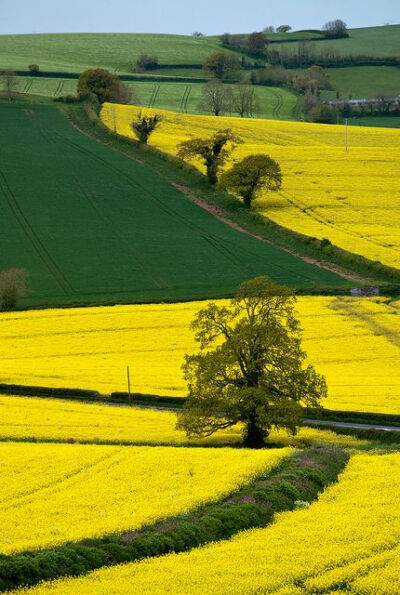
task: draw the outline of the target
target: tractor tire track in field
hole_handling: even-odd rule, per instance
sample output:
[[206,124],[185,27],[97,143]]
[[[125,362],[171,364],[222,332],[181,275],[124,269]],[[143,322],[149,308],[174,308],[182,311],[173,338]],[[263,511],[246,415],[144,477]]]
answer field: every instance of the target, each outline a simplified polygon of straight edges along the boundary
[[[82,195],[91,205],[98,215],[117,238],[120,241],[127,247],[134,257],[136,262],[148,278],[160,289],[164,289],[169,287],[168,283],[164,280],[157,279],[150,273],[151,269],[148,262],[143,262],[144,258],[143,254],[138,252],[120,231],[109,216],[101,209],[96,200],[86,189],[83,184],[79,180],[73,167],[69,167],[69,157],[63,148],[64,144],[74,144],[57,133],[46,130],[42,124],[35,118],[34,123],[40,130],[45,139],[56,146],[61,157],[68,165],[68,171],[71,172],[73,178]],[[58,142],[57,137],[61,138],[62,144]],[[76,150],[77,145],[72,147]],[[89,152],[92,157],[94,156]]]
[[29,91],[32,85],[33,80],[26,80],[25,85],[23,91],[24,94],[27,94]]
[[193,88],[192,86],[189,86],[188,91],[186,95],[184,108],[184,112],[187,113],[188,113],[188,102],[191,92]]
[[[68,475],[57,478],[47,484],[38,487],[16,497],[12,496],[10,501],[2,501],[0,505],[0,510],[6,510],[10,508],[14,509],[18,504],[25,503],[24,501],[39,493],[44,491],[66,483],[70,480],[75,478],[80,475],[87,472],[88,470],[92,470],[106,462],[111,458],[117,455],[123,451],[123,448],[119,448],[110,453],[109,453],[90,463],[85,465],[80,468],[70,472]],[[110,448],[114,448],[111,445]]]
[[358,240],[362,240],[381,248],[388,248],[397,253],[400,253],[400,249],[383,242],[380,242],[372,238],[352,231],[343,227],[339,224],[331,221],[325,217],[319,214],[317,215],[313,210],[315,207],[310,206],[308,207],[302,204],[299,200],[295,200],[294,198],[289,198],[287,195],[281,194],[287,202],[296,209],[312,219],[316,222],[331,228]]
[[62,291],[68,295],[75,293],[74,289],[49,253],[29,222],[11,189],[5,177],[4,173],[0,169],[0,188],[8,206],[14,217],[33,247],[36,253]]
[[354,308],[350,302],[336,300],[331,306],[331,308],[338,312],[342,311],[352,319],[362,322],[365,326],[371,330],[374,335],[384,337],[388,342],[392,343],[395,347],[400,348],[400,333],[393,332],[387,327],[377,322],[374,318],[375,314],[363,313],[358,309]]
[[273,108],[273,117],[277,119],[279,119],[279,115],[281,110],[283,106],[283,99],[281,93],[273,90],[272,93],[274,96],[276,100],[276,104]]

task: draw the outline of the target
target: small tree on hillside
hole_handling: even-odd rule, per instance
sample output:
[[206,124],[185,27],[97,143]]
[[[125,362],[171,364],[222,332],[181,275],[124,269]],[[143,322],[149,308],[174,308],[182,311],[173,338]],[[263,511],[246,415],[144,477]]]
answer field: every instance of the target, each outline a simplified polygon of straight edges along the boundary
[[347,30],[347,25],[342,19],[337,19],[332,21],[327,22],[323,27],[323,31],[326,38],[336,38],[349,37],[348,28]]
[[282,177],[279,164],[266,154],[249,155],[236,164],[221,176],[220,185],[223,188],[228,190],[242,198],[246,207],[250,207],[252,202],[262,190],[277,191],[281,188],[282,182]]
[[30,64],[28,66],[29,71],[33,74],[35,74],[39,73],[40,69],[39,65],[34,63]]
[[241,82],[233,87],[231,105],[235,112],[237,112],[240,117],[253,117],[258,109],[258,102],[254,86],[245,82]]
[[135,63],[134,67],[134,71],[139,72],[144,72],[156,69],[159,67],[158,57],[154,55],[141,54]]
[[131,123],[131,127],[134,133],[138,139],[140,143],[147,144],[149,138],[154,131],[158,126],[162,120],[162,119],[157,113],[152,116],[144,116],[141,111],[137,116],[137,120]]
[[212,112],[215,116],[219,116],[231,109],[232,105],[232,92],[231,87],[223,83],[217,79],[213,79],[204,85],[202,89],[202,98],[198,106],[201,111]]
[[306,353],[301,349],[301,330],[294,311],[295,299],[289,289],[275,284],[265,276],[242,283],[229,306],[212,303],[198,312],[191,326],[195,333],[195,339],[200,344],[201,352],[195,355],[186,355],[183,370],[189,392],[184,411],[178,415],[178,428],[184,430],[189,437],[209,436],[218,430],[228,428],[238,424],[243,425],[245,444],[251,448],[263,446],[272,428],[283,428],[295,433],[302,418],[302,405],[318,408],[321,399],[327,395],[327,387],[324,377],[318,374],[311,365],[305,366]]
[[239,57],[234,54],[228,53],[223,51],[219,51],[209,56],[204,64],[204,69],[218,79],[232,79],[236,78],[238,70],[241,68],[241,61]]
[[247,46],[248,52],[252,55],[256,57],[261,57],[265,55],[265,51],[269,41],[263,32],[254,32],[249,35]]
[[198,159],[202,160],[206,168],[206,173],[210,183],[215,185],[218,181],[218,175],[219,169],[225,162],[229,155],[242,140],[233,133],[229,128],[225,130],[221,130],[214,134],[211,138],[205,139],[193,139],[183,142],[178,145],[178,157],[185,160]]
[[292,30],[292,27],[289,25],[281,25],[276,28],[276,31],[280,33],[284,33],[288,32]]
[[25,269],[14,268],[0,272],[0,310],[10,310],[14,309],[19,299],[28,293],[28,285],[27,281],[29,274]]
[[7,98],[10,102],[13,99],[15,90],[17,86],[17,80],[14,72],[10,70],[6,70],[1,73],[1,77],[3,82],[3,89]]

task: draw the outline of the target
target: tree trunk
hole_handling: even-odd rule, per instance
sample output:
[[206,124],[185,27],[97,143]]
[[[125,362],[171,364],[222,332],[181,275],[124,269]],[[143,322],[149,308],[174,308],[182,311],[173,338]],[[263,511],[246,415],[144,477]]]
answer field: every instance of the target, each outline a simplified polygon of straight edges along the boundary
[[211,164],[207,164],[207,176],[211,184],[216,185],[218,181],[217,172],[217,165],[213,163]]
[[244,204],[247,207],[245,208],[249,208],[251,207],[252,195],[250,194],[246,194],[243,196]]
[[256,420],[254,416],[252,416],[247,424],[244,444],[249,448],[262,448],[265,444],[266,432],[258,425]]

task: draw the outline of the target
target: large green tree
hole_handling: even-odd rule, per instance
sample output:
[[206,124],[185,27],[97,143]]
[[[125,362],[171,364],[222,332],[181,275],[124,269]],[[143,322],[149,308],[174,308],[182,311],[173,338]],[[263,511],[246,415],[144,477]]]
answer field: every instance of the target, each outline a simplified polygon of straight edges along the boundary
[[250,207],[252,202],[262,190],[277,191],[281,188],[282,180],[281,170],[279,164],[273,159],[267,155],[263,154],[257,154],[255,155],[249,155],[235,165],[221,176],[220,185],[223,188],[242,198],[246,207]]
[[79,77],[77,90],[79,95],[95,95],[100,103],[108,102],[129,103],[131,96],[130,90],[121,82],[118,76],[102,68],[90,69],[83,72]]
[[185,430],[189,437],[209,436],[218,430],[241,424],[244,428],[245,444],[249,447],[262,447],[272,428],[284,428],[295,434],[302,417],[302,405],[318,407],[321,399],[327,395],[327,386],[324,377],[317,374],[312,365],[305,365],[306,354],[301,347],[301,330],[294,310],[295,298],[289,289],[276,284],[266,277],[259,277],[242,284],[228,306],[212,303],[199,311],[191,325],[201,349],[197,355],[186,355],[183,369],[189,392],[184,411],[179,414],[178,428]]
[[211,138],[195,138],[183,142],[178,145],[178,157],[185,160],[197,159],[200,158],[203,162],[206,168],[206,174],[211,184],[216,184],[218,181],[218,173],[220,168],[226,161],[229,155],[237,145],[243,141],[238,137],[229,129],[217,131]]

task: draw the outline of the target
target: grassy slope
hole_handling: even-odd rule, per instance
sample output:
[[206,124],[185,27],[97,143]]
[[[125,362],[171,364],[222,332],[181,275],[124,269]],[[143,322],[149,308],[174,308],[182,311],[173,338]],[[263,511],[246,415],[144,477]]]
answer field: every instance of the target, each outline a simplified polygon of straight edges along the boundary
[[[199,106],[201,99],[203,85],[199,83],[166,82],[162,83],[137,81],[126,85],[134,91],[134,95],[138,98],[137,102],[133,99],[133,103],[148,107],[150,103],[154,107],[191,113],[200,113]],[[259,104],[259,111],[258,116],[263,118],[288,120],[295,119],[296,108],[298,103],[298,96],[286,89],[266,87],[258,87],[256,91]],[[17,77],[17,92],[53,97],[76,93],[76,79]]]
[[[399,52],[400,30],[400,25],[385,26],[364,28],[351,29],[349,38],[329,40],[323,40],[315,42],[316,51],[322,51],[327,47],[331,47],[336,49],[343,54],[358,54],[378,56],[397,56]],[[276,48],[282,47],[291,48],[293,52],[297,46],[295,42],[289,45],[276,43],[273,47]]]
[[[382,94],[389,96],[395,96],[400,94],[400,68],[383,66],[368,66],[364,67],[330,68],[327,73],[334,89],[340,91],[342,97],[348,97],[350,93],[354,98],[358,97],[363,98],[376,97]],[[323,92],[322,96],[331,99],[335,99],[336,95],[335,91],[331,92]]]
[[195,205],[163,178],[155,169],[126,157],[82,135],[71,127],[56,108],[44,106],[16,106],[3,104],[0,108],[1,129],[6,140],[2,158],[0,236],[5,239],[6,249],[0,254],[0,269],[16,266],[26,268],[31,274],[33,291],[27,304],[65,304],[78,303],[177,300],[230,295],[240,281],[256,275],[268,274],[277,281],[296,287],[310,288],[319,283],[327,287],[344,287],[347,282],[333,274],[310,265],[273,246],[236,231]]
[[0,36],[0,68],[11,68],[25,71],[31,62],[38,63],[42,70],[80,72],[89,67],[105,67],[117,73],[128,73],[132,72],[134,62],[141,53],[157,54],[160,64],[194,64],[203,63],[206,57],[215,51],[219,46],[219,40],[205,38],[197,39],[190,36],[153,34],[99,34],[80,34],[4,35]]

